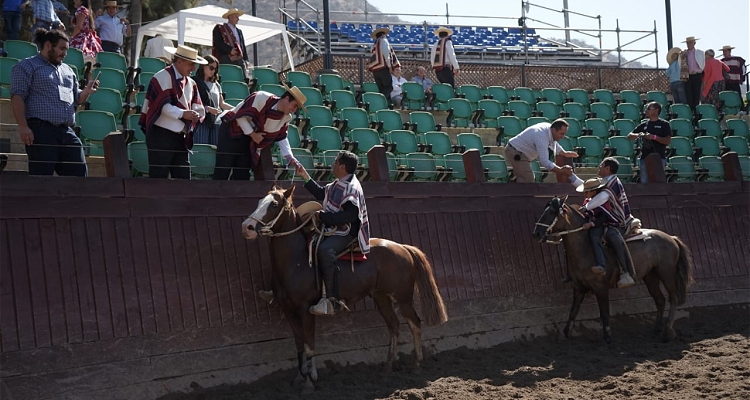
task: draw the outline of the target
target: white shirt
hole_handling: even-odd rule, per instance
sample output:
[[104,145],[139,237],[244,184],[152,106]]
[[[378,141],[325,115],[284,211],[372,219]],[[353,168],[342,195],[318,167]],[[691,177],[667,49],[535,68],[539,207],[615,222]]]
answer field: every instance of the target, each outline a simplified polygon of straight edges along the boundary
[[551,132],[551,123],[540,123],[529,127],[508,141],[513,148],[522,153],[530,160],[538,159],[541,166],[550,170],[558,167],[555,163],[550,160],[547,149],[552,150],[554,155],[565,151],[557,142],[553,140]]
[[[604,191],[601,191],[593,197],[584,207],[587,210],[592,210],[607,203],[610,197],[609,194]],[[605,180],[605,183],[609,183],[609,181],[613,179],[617,175],[610,175],[601,179]]]
[[[445,62],[444,66],[451,66],[455,70],[459,70],[459,65],[456,57],[454,48],[451,40],[446,40],[445,45],[445,53],[444,58]],[[438,44],[439,46],[439,41],[432,46],[431,51],[431,60],[434,60],[436,55]]]
[[174,47],[174,43],[170,40],[165,38],[162,36],[157,36],[153,38],[148,40],[144,52],[144,57],[156,58],[160,58],[168,60],[172,60],[172,55],[164,49],[168,46]]
[[403,77],[398,78],[394,75],[392,75],[392,90],[390,95],[391,99],[401,95],[402,93],[402,87],[403,83],[409,82]]
[[[191,109],[194,82],[191,79],[187,79],[183,96],[179,100],[187,109],[183,109],[169,103],[165,104],[162,108],[162,112],[155,122],[156,125],[174,132],[181,132],[185,127],[185,122],[180,119],[185,111]],[[161,86],[164,87],[167,80],[171,80],[171,76],[165,69],[155,75],[159,81]],[[178,84],[183,78],[175,67],[174,71]],[[205,109],[201,108],[202,109],[194,110],[200,114],[205,115]]]

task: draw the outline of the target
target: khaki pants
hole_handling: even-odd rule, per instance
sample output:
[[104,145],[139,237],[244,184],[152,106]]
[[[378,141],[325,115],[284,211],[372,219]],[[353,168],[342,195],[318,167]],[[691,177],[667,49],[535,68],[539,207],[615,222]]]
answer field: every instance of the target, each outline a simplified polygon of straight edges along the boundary
[[513,169],[513,172],[517,183],[533,183],[535,182],[533,170],[531,168],[531,161],[525,155],[509,145],[506,145],[504,153],[506,161]]

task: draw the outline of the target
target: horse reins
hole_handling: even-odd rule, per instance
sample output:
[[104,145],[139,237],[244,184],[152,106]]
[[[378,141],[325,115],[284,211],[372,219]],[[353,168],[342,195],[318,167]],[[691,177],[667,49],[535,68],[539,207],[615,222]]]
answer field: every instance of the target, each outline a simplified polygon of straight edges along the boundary
[[559,241],[554,241],[546,240],[547,237],[561,237],[565,235],[577,232],[584,230],[583,226],[573,229],[563,231],[555,232],[550,232],[551,227],[555,225],[559,216],[562,215],[564,208],[564,204],[558,212],[553,221],[549,224],[544,224],[537,222],[534,224],[546,228],[545,243],[559,244]]

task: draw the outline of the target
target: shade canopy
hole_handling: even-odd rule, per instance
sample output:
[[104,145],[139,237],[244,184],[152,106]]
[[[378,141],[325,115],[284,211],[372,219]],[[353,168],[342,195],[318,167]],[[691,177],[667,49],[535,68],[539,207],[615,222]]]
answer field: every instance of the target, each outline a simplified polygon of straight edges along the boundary
[[[138,31],[136,47],[140,51],[144,36],[155,36],[159,34],[168,39],[175,41],[179,44],[196,44],[212,47],[212,31],[216,24],[227,22],[222,16],[229,9],[211,5],[207,5],[183,10],[143,26]],[[284,42],[288,59],[292,70],[294,70],[293,60],[285,25],[255,17],[246,14],[240,17],[237,27],[242,30],[246,46],[272,37],[276,35],[281,35]]]

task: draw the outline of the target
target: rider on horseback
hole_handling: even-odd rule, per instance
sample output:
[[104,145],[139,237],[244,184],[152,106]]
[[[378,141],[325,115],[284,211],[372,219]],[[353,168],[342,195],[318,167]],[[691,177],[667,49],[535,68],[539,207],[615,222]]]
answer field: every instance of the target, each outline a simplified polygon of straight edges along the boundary
[[607,242],[613,247],[619,263],[625,269],[616,285],[620,288],[625,288],[634,285],[635,272],[631,256],[623,238],[624,234],[629,230],[630,224],[633,219],[623,185],[616,174],[620,165],[615,158],[607,157],[599,164],[599,178],[591,179],[576,189],[580,192],[600,189],[598,193],[583,205],[580,211],[589,216],[594,216],[598,212],[603,212],[607,217],[601,226],[591,222],[584,225],[591,229],[589,232],[597,265],[591,268],[593,272],[599,275],[606,275],[606,263],[601,243],[602,236],[606,235]]

